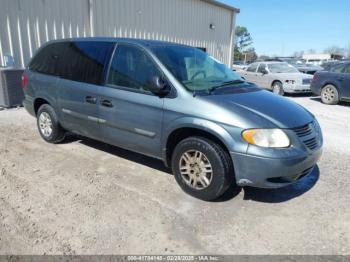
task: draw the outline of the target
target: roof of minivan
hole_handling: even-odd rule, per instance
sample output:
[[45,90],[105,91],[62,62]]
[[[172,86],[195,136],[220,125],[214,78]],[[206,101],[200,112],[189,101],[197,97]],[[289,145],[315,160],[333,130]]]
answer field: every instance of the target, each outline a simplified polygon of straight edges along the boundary
[[284,64],[289,64],[287,62],[279,61],[258,61],[253,63],[257,63],[272,64],[279,64],[283,63]]
[[79,38],[72,38],[62,39],[50,41],[51,42],[57,42],[74,41],[101,42],[116,42],[131,43],[138,44],[144,46],[150,47],[151,46],[170,45],[189,46],[187,45],[165,41],[151,40],[144,39],[128,38],[107,37],[83,37]]

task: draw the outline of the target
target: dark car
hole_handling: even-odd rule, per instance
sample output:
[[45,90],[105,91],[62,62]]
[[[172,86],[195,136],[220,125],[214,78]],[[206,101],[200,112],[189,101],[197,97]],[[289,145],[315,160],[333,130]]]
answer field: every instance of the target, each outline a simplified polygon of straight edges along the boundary
[[346,101],[350,102],[350,62],[343,62],[338,64],[331,67],[329,71],[320,71],[315,74],[312,81],[311,85],[311,89],[313,93],[320,96],[323,103],[331,105],[337,104],[340,101]]
[[350,62],[349,60],[336,60],[332,61],[329,61],[322,64],[321,66],[325,71],[329,71],[334,67],[347,62]]
[[162,160],[172,169],[176,180],[184,191],[200,199],[211,200],[219,197],[232,185],[274,188],[286,186],[311,173],[321,155],[323,142],[321,130],[314,116],[296,103],[262,90],[253,84],[245,82],[242,78],[223,64],[202,51],[189,46],[157,41],[113,38],[91,38],[54,41],[47,44],[40,49],[26,68],[22,78],[25,95],[24,104],[29,113],[36,117],[39,133],[46,142],[57,143],[63,140],[67,131],[72,132]]

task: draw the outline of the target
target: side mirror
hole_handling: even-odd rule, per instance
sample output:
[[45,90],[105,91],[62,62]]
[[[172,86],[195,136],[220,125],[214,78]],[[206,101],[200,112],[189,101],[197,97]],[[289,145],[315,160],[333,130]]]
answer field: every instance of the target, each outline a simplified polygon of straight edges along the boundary
[[161,77],[157,76],[154,76],[150,79],[149,84],[149,90],[153,93],[160,96],[165,96],[169,93],[171,89],[170,86],[166,80]]
[[262,71],[261,71],[263,75],[268,74],[268,71],[266,69],[262,69]]

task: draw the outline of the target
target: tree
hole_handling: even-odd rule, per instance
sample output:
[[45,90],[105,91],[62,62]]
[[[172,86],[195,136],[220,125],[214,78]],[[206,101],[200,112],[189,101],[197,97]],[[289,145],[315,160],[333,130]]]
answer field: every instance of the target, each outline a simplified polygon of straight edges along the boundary
[[325,49],[324,52],[325,53],[333,54],[344,55],[344,56],[346,55],[346,51],[345,48],[342,48],[335,45],[334,45],[332,46],[331,46]]
[[257,54],[255,50],[256,49],[252,47],[248,49],[243,53],[243,56],[245,56],[245,60],[249,62],[253,62],[254,61],[258,58]]
[[254,57],[254,54],[256,58],[256,56],[255,49],[251,47],[251,46],[253,42],[252,38],[246,27],[241,26],[237,26],[235,32],[235,37],[234,56],[234,60],[243,60],[247,55]]

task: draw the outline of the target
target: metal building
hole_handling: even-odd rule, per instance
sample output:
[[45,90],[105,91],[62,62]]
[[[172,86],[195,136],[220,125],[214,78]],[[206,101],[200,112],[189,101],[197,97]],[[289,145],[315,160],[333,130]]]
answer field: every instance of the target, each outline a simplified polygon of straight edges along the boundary
[[210,54],[227,65],[231,65],[236,15],[240,10],[213,0],[0,0],[0,66],[11,65],[22,67],[26,64],[36,50],[45,42],[53,39],[90,36],[104,36],[152,39],[181,43],[205,49]]

